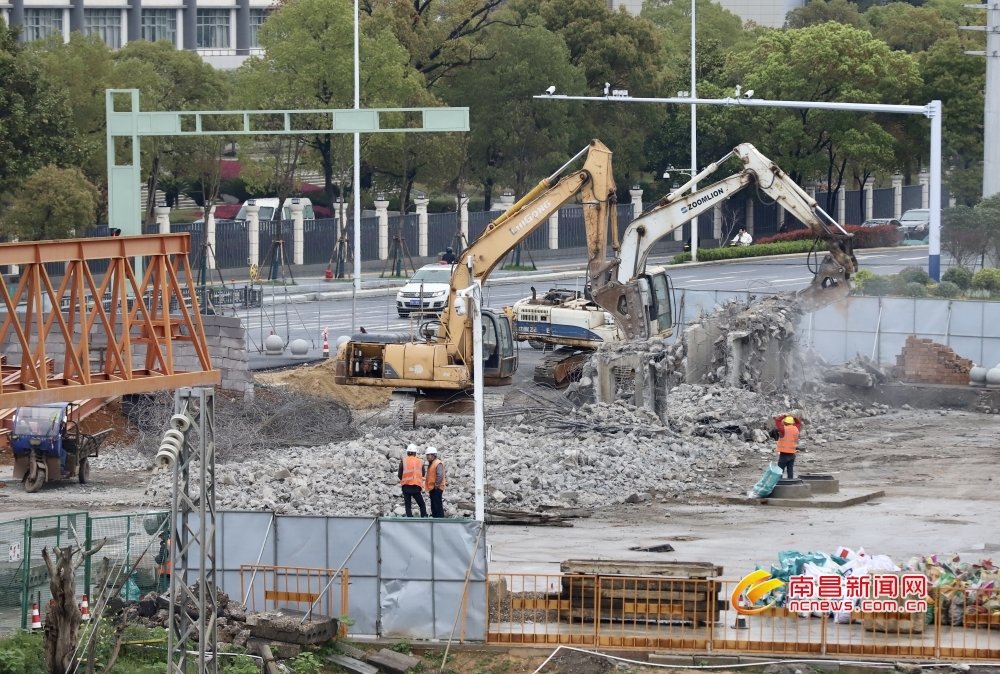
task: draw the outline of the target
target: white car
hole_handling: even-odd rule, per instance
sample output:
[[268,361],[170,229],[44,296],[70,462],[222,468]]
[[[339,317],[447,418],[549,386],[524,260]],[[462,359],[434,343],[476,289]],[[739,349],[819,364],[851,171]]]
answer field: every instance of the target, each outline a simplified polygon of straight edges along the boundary
[[417,270],[414,274],[398,292],[396,297],[397,313],[403,319],[412,313],[423,314],[440,314],[448,300],[453,265],[445,263],[435,263],[426,265]]

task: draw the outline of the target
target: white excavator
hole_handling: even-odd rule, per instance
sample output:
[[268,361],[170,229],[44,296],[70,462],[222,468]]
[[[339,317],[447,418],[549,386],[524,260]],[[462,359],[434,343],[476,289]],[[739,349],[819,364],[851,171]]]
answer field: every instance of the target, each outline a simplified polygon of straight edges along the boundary
[[[619,243],[612,228],[614,259],[605,260],[603,251],[588,245],[588,288],[583,292],[558,288],[520,300],[513,306],[515,339],[528,342],[537,347],[549,346],[555,349],[535,368],[534,381],[561,388],[574,379],[591,352],[604,343],[632,338],[669,337],[673,332],[671,284],[663,267],[646,268],[646,261],[654,245],[672,232],[752,184],[805,224],[828,249],[802,299],[814,307],[837,300],[849,291],[848,279],[857,268],[850,235],[816,204],[815,200],[751,144],[740,144],[725,156],[710,165],[634,219],[625,230]],[[740,171],[700,189],[693,187],[734,157],[742,163]]]

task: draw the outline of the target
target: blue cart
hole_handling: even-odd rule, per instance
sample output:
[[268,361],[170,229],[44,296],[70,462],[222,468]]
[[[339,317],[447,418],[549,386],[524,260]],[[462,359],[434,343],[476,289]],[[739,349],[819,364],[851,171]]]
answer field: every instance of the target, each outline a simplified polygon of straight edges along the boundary
[[101,443],[112,430],[108,429],[96,434],[83,433],[78,420],[73,418],[74,406],[71,402],[20,407],[15,412],[10,438],[10,446],[14,455],[14,479],[21,479],[26,492],[36,492],[49,480],[77,478],[81,484],[89,481],[90,471],[89,458],[96,457]]

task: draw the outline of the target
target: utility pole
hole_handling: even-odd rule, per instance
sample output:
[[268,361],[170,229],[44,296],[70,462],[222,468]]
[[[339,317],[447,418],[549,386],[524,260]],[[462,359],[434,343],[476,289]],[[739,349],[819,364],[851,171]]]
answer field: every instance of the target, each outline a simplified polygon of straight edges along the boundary
[[986,26],[961,26],[963,30],[986,32],[986,51],[965,51],[967,55],[986,57],[986,75],[984,99],[984,150],[983,173],[983,198],[1000,193],[1000,135],[997,128],[1000,123],[1000,3],[995,1],[978,4],[966,4],[967,8],[986,10]]

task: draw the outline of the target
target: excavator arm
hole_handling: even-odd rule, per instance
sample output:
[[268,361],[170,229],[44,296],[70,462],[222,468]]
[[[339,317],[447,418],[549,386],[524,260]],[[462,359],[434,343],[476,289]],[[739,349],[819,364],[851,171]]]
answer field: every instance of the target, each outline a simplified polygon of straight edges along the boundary
[[[684,185],[670,193],[630,223],[622,237],[619,253],[616,258],[603,265],[591,265],[590,279],[593,299],[602,307],[613,315],[625,335],[630,338],[649,338],[650,326],[645,314],[641,276],[649,254],[655,244],[673,231],[752,184],[773,199],[807,226],[817,239],[824,242],[829,251],[820,265],[808,293],[814,304],[832,300],[849,291],[847,279],[858,268],[852,249],[851,236],[817,205],[814,199],[792,180],[775,164],[750,144],[741,144],[725,156],[709,165]],[[692,190],[696,184],[719,169],[720,165],[735,156],[744,164],[741,171],[701,189]]]
[[[503,258],[569,200],[580,195],[591,259],[604,256],[607,233],[615,217],[616,192],[612,170],[612,152],[596,138],[562,167],[539,184],[495,220],[488,224],[485,230],[463,253],[451,276],[449,299],[441,315],[437,341],[448,345],[449,355],[461,362],[470,362],[472,349],[470,320],[463,310],[454,306],[458,291],[466,289],[474,279],[482,284]],[[556,181],[566,167],[585,153],[587,157],[582,168]],[[468,261],[471,257],[471,278]]]

